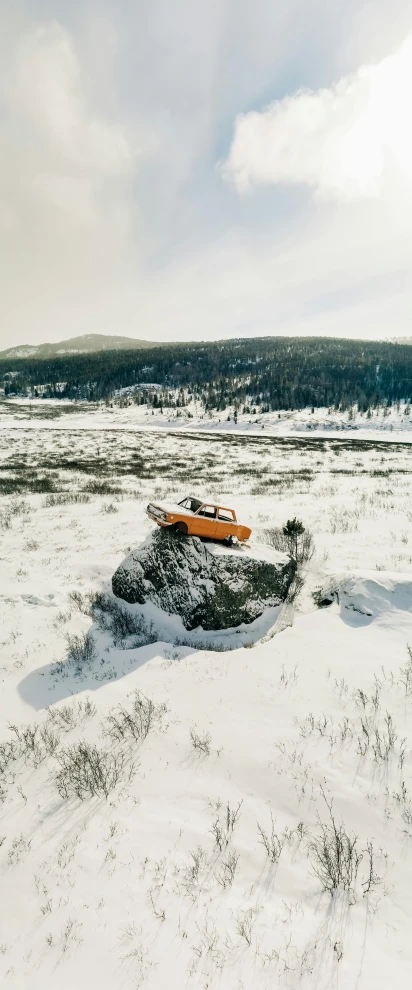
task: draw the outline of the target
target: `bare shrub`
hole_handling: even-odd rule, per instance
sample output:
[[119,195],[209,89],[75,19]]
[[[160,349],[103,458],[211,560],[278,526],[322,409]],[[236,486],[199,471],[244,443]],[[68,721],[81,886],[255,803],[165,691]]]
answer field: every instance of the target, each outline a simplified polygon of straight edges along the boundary
[[54,619],[53,624],[54,629],[59,630],[62,625],[66,624],[70,620],[71,616],[71,612],[69,609],[66,613],[62,610],[59,610],[55,615]]
[[65,732],[70,731],[76,724],[76,720],[74,710],[74,706],[70,705],[66,705],[59,708],[47,708],[47,710],[50,722]]
[[46,752],[41,742],[39,729],[37,725],[23,725],[9,724],[10,731],[14,733],[17,745],[18,756],[23,758],[27,762],[31,762],[36,766],[40,764],[45,758]]
[[287,592],[286,601],[288,604],[292,604],[296,601],[303,587],[304,583],[304,579],[299,573],[295,573],[295,574],[290,584]]
[[353,738],[353,730],[350,722],[347,716],[344,716],[342,722],[338,723],[337,728],[338,733],[338,737],[341,743],[344,743],[347,739],[352,740]]
[[322,795],[329,813],[329,820],[323,823],[318,815],[320,833],[311,841],[310,848],[312,856],[312,867],[315,875],[320,882],[322,890],[333,895],[337,890],[351,891],[353,895],[360,865],[365,853],[367,860],[367,872],[362,881],[363,893],[367,894],[377,886],[381,881],[375,870],[375,856],[372,842],[368,840],[366,850],[359,850],[357,835],[349,836],[343,823],[337,824],[332,809],[332,803],[328,801],[322,789]]
[[222,863],[220,872],[216,874],[216,878],[220,885],[225,889],[232,885],[235,877],[239,859],[239,854],[232,850],[228,854],[226,858]]
[[90,502],[90,496],[82,492],[65,492],[53,493],[46,495],[43,503],[44,507],[51,507],[68,504],[85,504]]
[[205,755],[210,755],[210,749],[211,737],[210,733],[206,732],[201,735],[196,732],[192,727],[190,730],[190,738],[194,749],[201,752]]
[[62,731],[67,732],[71,730],[81,723],[95,716],[97,710],[95,705],[87,697],[83,702],[82,700],[57,708],[47,708],[48,720],[55,726]]
[[11,740],[0,743],[0,776],[5,774],[10,764],[14,762],[19,757],[19,751],[17,743],[15,740]]
[[[238,647],[228,642],[211,639],[210,640],[204,639],[201,640],[189,635],[182,637],[176,637],[173,644],[177,647],[182,646],[191,647],[198,651],[203,651],[224,652],[236,649]],[[252,646],[255,644],[249,644]]]
[[331,810],[329,823],[322,823],[319,819],[320,834],[311,844],[313,870],[320,882],[323,891],[328,891],[331,895],[338,889],[348,890],[352,888],[356,880],[362,855],[357,848],[358,836],[348,836],[343,823],[337,826]]
[[0,513],[0,528],[4,530],[10,529],[12,525],[12,518],[10,513],[7,509]]
[[93,596],[89,593],[82,594],[81,592],[75,589],[68,593],[68,598],[71,605],[73,607],[86,616],[90,615]]
[[346,510],[339,511],[338,509],[333,508],[330,515],[331,531],[333,534],[340,533],[351,533],[358,530],[358,518],[355,509],[350,513]]
[[278,527],[270,527],[264,530],[264,537],[267,543],[279,552],[288,553],[288,544],[282,528]]
[[355,700],[357,704],[361,706],[364,710],[368,707],[368,703],[369,699],[365,692],[361,689],[357,689],[355,693]]
[[404,801],[402,805],[401,814],[402,819],[409,829],[412,825],[412,805],[410,801]]
[[89,697],[82,701],[75,701],[68,705],[62,705],[61,708],[47,708],[48,720],[54,726],[62,732],[69,732],[82,722],[85,722],[96,715],[97,709]]
[[20,499],[17,497],[13,497],[0,514],[0,528],[6,530],[11,529],[13,517],[30,513],[30,506],[24,499]]
[[39,731],[41,742],[44,748],[46,755],[51,756],[55,754],[60,742],[60,737],[55,730],[46,724],[41,727]]
[[105,593],[98,593],[92,598],[91,607],[93,616],[100,627],[106,631],[110,632],[116,645],[123,645],[124,641],[133,636],[132,649],[146,644],[156,642],[157,638],[152,624],[147,622],[142,614],[130,611],[118,603],[115,598]]
[[386,729],[387,730],[380,730],[376,727],[374,730],[374,741],[372,744],[375,762],[385,762],[389,759],[389,755],[393,752],[397,738],[397,734],[394,727],[392,716],[387,712],[384,720]]
[[153,895],[153,891],[149,891],[150,901],[151,901],[152,907],[155,917],[162,921],[166,921],[166,915],[164,909],[159,909],[155,903]]
[[31,840],[26,839],[23,833],[12,840],[11,846],[8,852],[8,866],[14,866],[18,864],[23,856],[27,854],[30,850],[31,844]]
[[367,894],[382,882],[382,878],[378,876],[375,870],[375,856],[372,842],[368,840],[366,850],[368,866],[368,870],[365,878],[362,882],[364,894]]
[[101,507],[101,512],[107,514],[114,514],[118,512],[119,511],[117,506],[112,502],[108,503],[104,503]]
[[196,954],[200,957],[204,950],[208,956],[210,955],[215,964],[221,967],[222,963],[222,955],[219,949],[219,943],[220,939],[215,925],[206,918],[201,928],[197,923],[195,923],[201,938],[201,944],[199,948],[195,949]]
[[83,940],[77,933],[82,927],[83,923],[81,922],[76,923],[73,919],[69,918],[62,930],[61,935],[61,949],[63,953],[66,953],[72,944],[78,944]]
[[274,547],[274,549],[287,554],[299,565],[306,563],[310,560],[314,552],[314,543],[313,536],[308,529],[307,531],[301,522],[295,518],[292,520],[288,520],[284,527],[270,527],[264,531],[264,536],[268,544]]
[[96,478],[88,482],[84,487],[84,491],[88,493],[100,495],[107,495],[122,494],[122,488],[118,485],[113,484],[108,480],[100,480]]
[[190,850],[190,859],[185,869],[184,874],[185,886],[190,889],[198,884],[201,875],[207,864],[207,858],[206,853],[200,845],[194,850]]
[[240,811],[243,801],[242,799],[238,804],[236,808],[231,808],[229,802],[227,802],[223,819],[219,814],[212,825],[211,831],[215,839],[215,843],[220,852],[227,847],[233,835],[234,830],[238,823],[240,818]]
[[377,714],[380,708],[380,694],[382,686],[381,682],[379,682],[375,674],[375,686],[374,691],[371,696],[371,703],[374,710],[375,714]]
[[360,722],[361,724],[361,734],[358,738],[358,745],[357,752],[361,757],[365,757],[369,749],[373,729],[370,718],[367,716],[361,716]]
[[258,822],[257,827],[260,837],[259,842],[264,846],[267,855],[271,863],[277,863],[280,857],[285,840],[285,836],[275,832],[273,817],[271,812],[271,831],[269,835]]
[[294,668],[287,671],[284,664],[282,664],[281,674],[279,679],[279,683],[286,689],[289,685],[297,683],[298,677],[298,664],[295,664]]
[[68,634],[66,638],[68,646],[68,658],[75,666],[75,671],[78,675],[82,673],[83,669],[92,663],[97,657],[97,652],[94,638],[89,629],[87,632],[79,635],[75,634]]
[[311,735],[315,728],[315,719],[313,714],[309,713],[305,718],[304,722],[300,723],[296,720],[296,721],[299,726],[299,730],[302,737],[306,738]]
[[10,730],[14,733],[16,739],[12,743],[8,744],[9,754],[13,754],[11,758],[16,759],[20,757],[24,759],[26,763],[30,762],[37,766],[48,756],[53,756],[57,750],[60,740],[58,734],[46,724],[42,726],[34,725],[19,725],[13,724],[9,725]]
[[24,499],[20,499],[16,496],[11,499],[9,506],[9,511],[12,516],[26,515],[30,513],[30,506],[28,502]]
[[124,777],[126,773],[129,778],[133,769],[127,765],[125,755],[120,752],[116,753],[102,749],[83,741],[70,747],[60,750],[56,755],[59,767],[55,780],[59,794],[63,799],[75,795],[82,800],[89,796],[103,795],[107,799],[108,795]]
[[253,927],[253,913],[252,909],[239,913],[236,923],[236,928],[237,934],[245,940],[248,946],[251,946]]
[[30,539],[26,542],[25,547],[25,549],[29,551],[34,551],[38,549],[39,549],[39,544],[36,540],[32,539]]
[[300,544],[298,548],[298,552],[297,563],[300,564],[309,562],[313,555],[315,550],[313,535],[309,530],[305,530],[301,537]]
[[405,762],[406,751],[407,737],[405,737],[400,741],[398,761],[398,766],[401,771]]
[[146,738],[153,726],[161,721],[168,708],[164,703],[157,705],[150,699],[137,691],[133,695],[131,709],[126,709],[122,704],[113,709],[109,714],[106,721],[108,726],[105,731],[114,741],[119,742],[131,737],[136,741],[140,741]]
[[403,686],[407,697],[412,695],[412,647],[408,644],[407,648],[408,654],[408,659],[406,664],[404,668],[401,668],[400,673],[401,675],[399,681]]

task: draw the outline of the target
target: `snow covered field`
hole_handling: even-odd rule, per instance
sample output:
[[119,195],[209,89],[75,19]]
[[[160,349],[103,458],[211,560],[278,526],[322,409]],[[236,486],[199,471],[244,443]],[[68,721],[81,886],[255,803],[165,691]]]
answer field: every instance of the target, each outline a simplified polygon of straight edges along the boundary
[[336,434],[370,438],[378,438],[383,433],[390,438],[412,439],[412,415],[410,405],[403,402],[388,408],[380,407],[371,411],[370,417],[365,413],[360,413],[355,406],[344,412],[326,408],[273,412],[251,415],[239,412],[235,420],[233,407],[223,412],[211,411],[205,412],[202,403],[190,400],[185,407],[179,409],[165,408],[161,411],[146,405],[121,405],[120,401],[115,402],[112,407],[101,403],[93,405],[62,400],[20,399],[0,400],[0,427],[19,427],[24,424],[36,428],[41,420],[43,427],[66,428],[75,424],[76,428],[115,429],[136,429],[194,431],[210,432],[260,434],[263,429],[266,435],[300,435],[304,433],[330,435]]
[[[3,418],[0,433],[0,890],[0,984],[14,989],[157,988],[370,990],[412,985],[412,659],[412,524],[410,447],[394,436],[294,436],[230,435],[185,431],[148,430],[132,408],[113,412],[83,412],[33,420]],[[226,638],[226,651],[212,649],[206,633],[194,634],[191,646],[156,640],[137,646],[135,637],[101,628],[91,606],[93,596],[109,588],[111,575],[130,547],[137,545],[152,528],[144,509],[150,497],[183,498],[188,492],[222,500],[253,526],[253,539],[266,543],[269,529],[296,515],[314,535],[315,548],[298,601],[280,612],[271,635],[260,625],[243,648],[236,633]],[[78,758],[86,751],[107,793],[90,794]],[[334,604],[320,610],[314,602],[329,594]]]

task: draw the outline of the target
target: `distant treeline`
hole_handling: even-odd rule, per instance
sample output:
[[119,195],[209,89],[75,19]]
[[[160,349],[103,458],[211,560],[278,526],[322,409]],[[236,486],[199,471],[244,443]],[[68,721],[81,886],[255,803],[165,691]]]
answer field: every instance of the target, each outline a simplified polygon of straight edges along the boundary
[[[263,409],[294,409],[306,407],[332,406],[346,408],[356,402],[361,410],[403,399],[410,401],[412,394],[412,346],[380,342],[327,338],[278,337],[274,338],[241,339],[207,343],[176,344],[159,348],[127,351],[121,350],[84,354],[71,354],[50,358],[17,358],[0,361],[0,380],[4,380],[7,392],[19,392],[46,384],[50,385],[49,393],[64,397],[96,400],[110,398],[116,390],[139,383],[150,382],[159,383],[165,392],[178,388],[189,390],[203,399],[206,408],[223,409],[232,404],[243,406],[251,403]],[[18,372],[18,377],[6,378],[9,372]],[[63,391],[57,387],[59,383],[66,383]]]

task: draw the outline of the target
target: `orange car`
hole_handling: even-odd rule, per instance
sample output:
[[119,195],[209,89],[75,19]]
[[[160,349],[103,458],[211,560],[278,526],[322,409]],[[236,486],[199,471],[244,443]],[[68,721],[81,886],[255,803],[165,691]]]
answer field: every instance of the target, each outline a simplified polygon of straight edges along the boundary
[[235,536],[241,543],[251,536],[251,529],[237,522],[236,514],[234,510],[201,501],[193,497],[189,497],[176,504],[150,503],[147,507],[147,515],[161,527],[168,527],[185,535],[193,535],[207,537],[219,540],[229,540]]

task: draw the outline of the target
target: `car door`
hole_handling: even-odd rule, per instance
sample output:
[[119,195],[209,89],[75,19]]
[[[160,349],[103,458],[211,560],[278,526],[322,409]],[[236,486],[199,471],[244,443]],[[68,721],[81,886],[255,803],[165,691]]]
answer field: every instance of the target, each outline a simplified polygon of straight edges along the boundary
[[197,535],[213,538],[215,535],[217,522],[216,517],[216,507],[208,504],[203,504],[193,518],[190,529],[193,532]]
[[217,510],[216,528],[215,532],[218,539],[224,539],[229,536],[236,536],[237,531],[237,527],[232,510],[221,508]]

